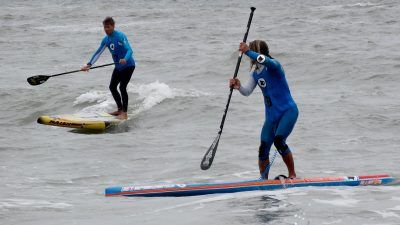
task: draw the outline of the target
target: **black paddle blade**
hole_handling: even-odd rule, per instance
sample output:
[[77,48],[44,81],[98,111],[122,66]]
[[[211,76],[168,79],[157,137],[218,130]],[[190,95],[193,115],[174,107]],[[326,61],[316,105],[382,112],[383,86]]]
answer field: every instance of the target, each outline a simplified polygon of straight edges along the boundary
[[47,81],[50,77],[51,76],[41,75],[37,75],[35,76],[34,76],[27,78],[27,82],[31,85],[34,86],[39,85]]
[[201,162],[201,164],[200,166],[202,170],[206,170],[210,168],[212,164],[219,142],[221,135],[222,134],[218,134],[214,141],[204,156]]

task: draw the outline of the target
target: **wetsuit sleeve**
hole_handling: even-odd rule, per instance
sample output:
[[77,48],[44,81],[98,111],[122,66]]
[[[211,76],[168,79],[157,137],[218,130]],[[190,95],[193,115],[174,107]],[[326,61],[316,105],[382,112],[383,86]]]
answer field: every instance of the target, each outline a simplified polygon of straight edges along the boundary
[[124,44],[125,49],[127,50],[126,54],[124,58],[126,61],[132,56],[133,52],[133,51],[126,36],[127,35],[122,35],[122,41]]
[[251,72],[249,78],[249,79],[245,85],[241,85],[240,89],[239,87],[239,91],[242,95],[246,96],[248,96],[252,93],[256,86],[256,82],[253,77]]
[[106,47],[106,41],[105,37],[102,41],[100,46],[94,54],[90,60],[87,64],[89,65],[93,65],[98,59],[105,49]]
[[267,68],[276,69],[280,67],[280,65],[277,60],[272,59],[267,56],[260,54],[250,50],[248,50],[245,54],[252,59],[263,65],[267,66]]

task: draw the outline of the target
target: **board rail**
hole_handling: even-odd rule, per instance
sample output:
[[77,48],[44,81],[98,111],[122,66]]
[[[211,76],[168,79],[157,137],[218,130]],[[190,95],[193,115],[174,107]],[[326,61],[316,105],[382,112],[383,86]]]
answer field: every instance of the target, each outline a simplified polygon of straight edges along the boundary
[[247,191],[266,190],[274,190],[298,187],[319,186],[356,186],[379,185],[384,185],[394,182],[395,179],[388,174],[377,174],[373,175],[350,176],[330,177],[320,177],[297,179],[271,180],[253,180],[232,182],[210,183],[180,184],[164,184],[152,186],[124,186],[110,187],[105,189],[105,196],[109,197],[114,196],[123,196],[132,197],[136,196],[145,197],[155,197],[168,196],[172,197],[187,196],[201,195],[223,193],[231,193]]

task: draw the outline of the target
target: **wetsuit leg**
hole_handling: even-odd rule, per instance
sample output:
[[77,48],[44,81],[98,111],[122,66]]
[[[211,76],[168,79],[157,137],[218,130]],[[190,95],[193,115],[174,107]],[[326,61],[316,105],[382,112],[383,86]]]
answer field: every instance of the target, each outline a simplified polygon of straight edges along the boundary
[[298,111],[297,107],[293,107],[285,112],[282,116],[278,124],[275,134],[274,140],[274,144],[278,151],[283,157],[291,152],[289,147],[286,143],[286,140],[292,131],[296,123],[298,116]]
[[122,110],[125,112],[127,112],[128,104],[128,94],[126,89],[135,68],[134,65],[133,67],[129,67],[122,70],[120,76],[121,76],[120,81],[120,85],[119,87],[122,98]]
[[121,99],[120,93],[118,92],[117,87],[120,82],[121,72],[116,69],[114,69],[110,83],[109,88],[116,103],[119,111],[123,109]]
[[270,171],[265,171],[270,162],[269,159],[269,155],[271,146],[272,146],[275,134],[275,125],[267,121],[265,121],[261,134],[261,143],[259,149],[259,163],[258,161],[260,174],[263,179],[268,179],[268,172]]
[[259,150],[259,160],[265,160],[269,159],[269,155],[270,149],[273,143],[275,134],[274,129],[275,131],[275,125],[267,121],[265,121],[261,133],[261,142]]

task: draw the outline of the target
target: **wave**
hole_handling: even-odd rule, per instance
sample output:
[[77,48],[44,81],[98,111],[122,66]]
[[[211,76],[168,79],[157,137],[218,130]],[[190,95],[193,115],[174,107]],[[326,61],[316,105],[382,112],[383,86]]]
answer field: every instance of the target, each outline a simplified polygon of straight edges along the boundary
[[364,8],[373,7],[377,7],[381,6],[380,4],[368,2],[359,2],[359,3],[343,5],[332,5],[320,6],[316,8],[321,9],[327,11],[335,11],[344,9],[349,8]]
[[[135,115],[150,109],[155,106],[161,103],[167,99],[173,99],[179,97],[198,97],[211,95],[208,93],[196,90],[189,90],[174,88],[169,87],[167,84],[157,81],[151,83],[147,84],[129,84],[127,90],[128,94],[132,94],[137,95],[136,99],[129,101],[136,103],[134,105],[130,104],[131,111],[128,113]],[[103,112],[113,110],[115,107],[115,103],[111,94],[109,91],[104,91],[92,90],[77,97],[74,102],[74,106],[77,106],[85,104],[91,104],[79,111],[85,113],[96,112]]]
[[44,200],[34,199],[4,199],[0,204],[0,209],[9,209],[7,210],[14,209],[25,210],[29,210],[54,209],[59,210],[72,207],[72,205],[67,203],[61,202],[53,202]]
[[73,24],[63,25],[52,25],[38,26],[31,28],[40,31],[48,32],[57,33],[61,32],[62,33],[66,31],[73,32],[77,32],[94,33],[98,33],[100,30],[97,25],[85,23],[87,24],[81,24],[77,25]]
[[371,7],[375,6],[379,6],[379,4],[368,2],[359,2],[361,3],[350,4],[346,6],[349,7],[368,7],[372,6]]

